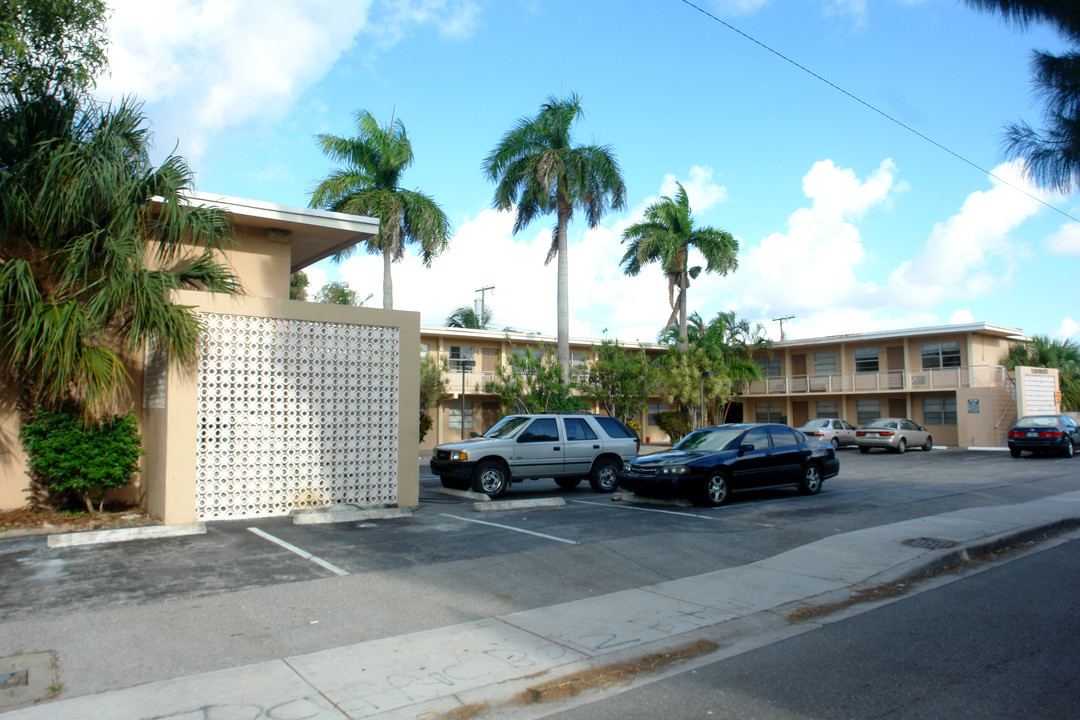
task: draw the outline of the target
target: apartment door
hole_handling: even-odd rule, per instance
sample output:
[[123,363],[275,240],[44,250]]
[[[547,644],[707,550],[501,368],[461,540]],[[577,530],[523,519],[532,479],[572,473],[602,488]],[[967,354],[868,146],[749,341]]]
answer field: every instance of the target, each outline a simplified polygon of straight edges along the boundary
[[500,405],[496,402],[483,402],[481,405],[481,429],[485,431],[490,428],[501,419]]
[[889,417],[898,418],[907,418],[907,404],[905,398],[891,398],[888,400],[889,410]]
[[807,375],[807,360],[805,354],[791,355],[791,372],[792,376],[803,376]]
[[493,379],[496,370],[498,359],[498,350],[494,348],[481,348],[481,367],[484,379]]
[[792,404],[792,427],[800,427],[809,420],[808,403],[807,401],[794,401]]
[[900,389],[904,387],[904,372],[905,368],[904,355],[904,351],[902,346],[894,346],[886,348],[887,375],[887,382],[886,387],[890,389]]

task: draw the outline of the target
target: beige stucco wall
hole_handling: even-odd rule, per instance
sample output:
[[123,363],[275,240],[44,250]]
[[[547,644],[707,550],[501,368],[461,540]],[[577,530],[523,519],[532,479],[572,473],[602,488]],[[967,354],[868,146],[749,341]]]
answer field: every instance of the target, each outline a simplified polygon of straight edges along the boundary
[[[263,317],[275,317],[298,320],[397,327],[399,331],[399,402],[397,502],[398,507],[411,507],[418,503],[419,480],[417,459],[418,453],[419,353],[419,313],[289,301],[277,299],[224,296],[199,292],[184,291],[176,294],[176,302],[197,307],[197,311]],[[171,524],[195,521],[195,477],[197,418],[197,377],[193,371],[177,371],[170,367],[167,385],[168,396],[165,408],[147,410],[144,443],[147,452],[143,474],[146,507],[156,516]]]
[[291,249],[289,244],[273,242],[265,238],[265,230],[251,230],[242,227],[237,230],[236,245],[222,252],[224,259],[233,269],[236,275],[241,278],[246,293],[253,297],[288,299],[289,286],[291,259]]

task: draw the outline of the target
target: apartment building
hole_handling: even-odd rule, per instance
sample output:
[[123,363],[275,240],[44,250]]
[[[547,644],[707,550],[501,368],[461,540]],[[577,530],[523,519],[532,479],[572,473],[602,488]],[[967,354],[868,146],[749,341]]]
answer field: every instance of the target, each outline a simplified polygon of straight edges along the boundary
[[986,323],[975,323],[782,341],[775,343],[770,354],[756,358],[765,379],[750,383],[742,392],[744,418],[751,421],[785,422],[796,427],[814,417],[842,417],[860,426],[878,417],[907,417],[931,430],[936,444],[966,447],[1003,445],[1005,434],[1017,414],[1014,376],[1002,366],[1012,342],[1028,339],[1020,329]]

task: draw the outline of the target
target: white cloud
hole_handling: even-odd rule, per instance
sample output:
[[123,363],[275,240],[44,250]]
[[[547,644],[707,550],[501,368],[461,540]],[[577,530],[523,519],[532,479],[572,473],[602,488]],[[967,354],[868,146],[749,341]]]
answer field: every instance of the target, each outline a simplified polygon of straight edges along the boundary
[[974,322],[974,314],[969,310],[955,310],[949,320],[949,324],[969,324]]
[[868,10],[866,0],[824,0],[823,4],[826,16],[838,16],[844,18],[850,18],[856,27],[861,27],[865,25],[868,19]]
[[1080,254],[1080,223],[1067,223],[1061,227],[1058,231],[1052,234],[1047,238],[1046,243],[1047,249],[1051,252],[1056,254],[1071,255],[1076,255]]
[[812,201],[810,206],[798,209],[789,216],[787,233],[775,232],[754,243],[743,241],[738,270],[730,277],[702,276],[691,291],[690,302],[698,307],[709,306],[716,311],[733,307],[744,317],[768,320],[775,316],[796,314],[800,337],[811,327],[815,333],[830,334],[866,326],[870,319],[865,315],[876,290],[872,284],[858,282],[855,271],[866,255],[860,231],[854,223],[873,207],[888,207],[892,196],[903,187],[895,182],[896,166],[888,158],[863,182],[850,169],[838,168],[830,159],[817,162],[803,179],[803,192]]
[[1063,320],[1061,325],[1051,334],[1058,339],[1068,339],[1080,337],[1080,324],[1069,316]]
[[474,29],[479,12],[473,0],[415,0],[411,2],[309,0],[111,0],[109,74],[98,83],[98,94],[107,99],[133,94],[154,108],[158,145],[170,149],[178,137],[182,142],[181,153],[192,159],[204,153],[211,138],[225,129],[280,119],[306,88],[325,76],[337,60],[356,43],[359,33],[379,39],[378,48],[385,50],[419,24],[434,24],[445,37],[463,37]]
[[[935,225],[925,246],[913,259],[902,263],[890,276],[888,284],[892,301],[899,305],[928,308],[950,298],[975,298],[997,292],[1010,281],[1013,266],[1011,233],[1042,207],[1037,200],[991,177],[992,190],[973,192],[967,197],[958,214]],[[1023,177],[1021,165],[1015,163],[1006,163],[994,169],[993,174],[1035,196],[1038,191]]]

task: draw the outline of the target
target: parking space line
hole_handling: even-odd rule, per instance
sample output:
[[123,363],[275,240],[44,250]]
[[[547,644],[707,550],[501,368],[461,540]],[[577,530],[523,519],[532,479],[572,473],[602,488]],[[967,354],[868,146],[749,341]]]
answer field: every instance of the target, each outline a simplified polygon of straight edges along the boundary
[[345,576],[350,574],[350,573],[287,542],[273,536],[256,527],[248,527],[249,531],[305,559],[310,560],[316,564],[340,576]]
[[691,517],[712,520],[717,520],[716,516],[704,515],[694,513],[643,507],[618,503],[602,503],[593,501],[573,500],[575,503],[618,508],[650,512],[676,515],[682,517]]
[[580,544],[576,541],[570,540],[558,537],[524,529],[475,519],[467,518],[445,513],[442,513],[443,516],[467,522],[490,526],[522,533],[556,541],[568,544]]

